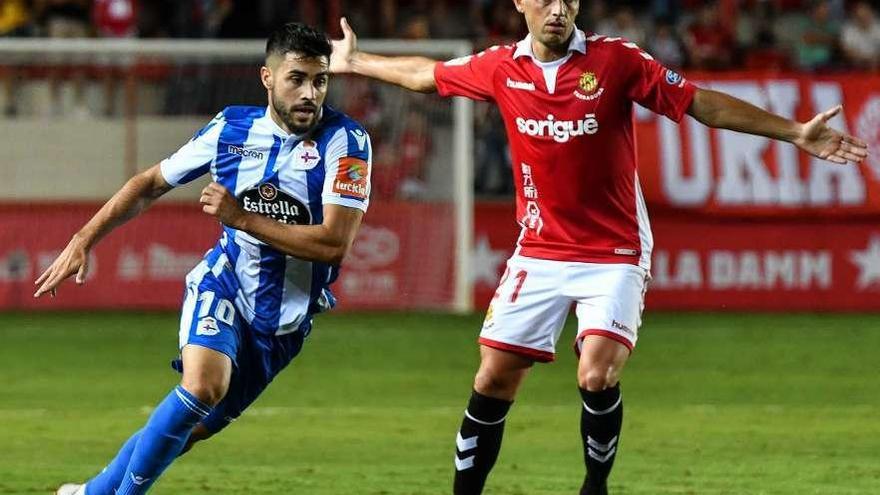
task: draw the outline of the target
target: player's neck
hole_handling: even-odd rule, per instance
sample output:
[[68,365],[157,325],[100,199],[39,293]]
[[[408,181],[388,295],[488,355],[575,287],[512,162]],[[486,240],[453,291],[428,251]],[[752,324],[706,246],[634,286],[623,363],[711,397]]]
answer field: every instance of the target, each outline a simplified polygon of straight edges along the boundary
[[536,59],[541,62],[552,62],[564,58],[568,53],[568,42],[565,43],[559,46],[549,46],[539,41],[534,37],[532,37],[531,44],[532,51]]
[[281,118],[275,110],[272,105],[269,105],[269,109],[270,117],[276,125],[288,135],[292,135],[294,134],[288,127]]

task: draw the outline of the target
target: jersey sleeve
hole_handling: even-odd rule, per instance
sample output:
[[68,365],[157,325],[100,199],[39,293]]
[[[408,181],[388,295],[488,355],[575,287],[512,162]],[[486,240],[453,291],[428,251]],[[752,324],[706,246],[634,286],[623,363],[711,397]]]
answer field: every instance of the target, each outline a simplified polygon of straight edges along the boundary
[[663,66],[650,55],[643,51],[636,44],[624,42],[620,45],[624,55],[620,58],[627,63],[628,75],[627,85],[629,98],[652,111],[666,116],[679,123],[692,102],[696,90],[695,86],[678,73]]
[[439,96],[462,96],[481,101],[494,99],[493,79],[495,70],[500,60],[498,56],[499,47],[495,46],[478,54],[436,63],[434,70],[434,76]]
[[160,170],[167,183],[174,187],[186,184],[209,172],[217,153],[217,148],[220,135],[225,122],[222,112],[195,134],[193,138],[172,155],[160,163]]
[[323,204],[332,204],[359,209],[364,212],[368,209],[371,186],[370,182],[372,167],[372,147],[369,135],[361,126],[340,127],[331,139],[325,152],[325,162],[326,172],[323,189],[322,200]]

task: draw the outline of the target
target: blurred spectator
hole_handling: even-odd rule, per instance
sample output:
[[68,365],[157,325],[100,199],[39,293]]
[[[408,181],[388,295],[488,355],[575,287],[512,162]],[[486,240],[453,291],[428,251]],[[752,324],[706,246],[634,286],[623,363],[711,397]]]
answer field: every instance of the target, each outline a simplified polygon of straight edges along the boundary
[[[47,36],[51,38],[80,38],[90,36],[90,21],[89,0],[35,0],[34,4],[37,17],[41,23]],[[62,94],[62,79],[71,79],[73,87],[74,115],[81,118],[86,116],[90,113],[85,100],[85,73],[83,68],[74,66],[68,68],[62,67],[57,64],[51,64],[49,79],[50,91],[50,112],[56,115],[62,114],[64,109]]]
[[24,0],[0,0],[0,37],[15,36],[23,36],[28,35],[31,23],[31,18],[28,6]]
[[737,18],[735,35],[738,47],[745,50],[757,48],[762,49],[773,48],[776,44],[775,23],[778,17],[776,5],[773,0],[753,0],[743,4]]
[[461,5],[465,2],[456,2],[455,1],[435,1],[431,3],[429,14],[430,24],[430,30],[432,37],[446,39],[465,39],[473,37],[474,30],[469,16],[473,14],[473,9],[469,9],[466,5]]
[[[24,36],[29,34],[31,25],[30,13],[24,0],[0,0],[0,38],[5,37]],[[12,116],[17,113],[15,98],[16,83],[19,77],[19,71],[13,66],[0,68],[0,78],[2,78],[3,94],[3,115]]]
[[870,4],[866,1],[859,1],[853,6],[850,18],[844,26],[842,31],[841,40],[842,50],[848,61],[853,67],[862,69],[877,70],[880,65],[880,22],[878,22],[876,14]]
[[660,21],[655,30],[648,43],[647,49],[649,53],[665,65],[674,68],[681,68],[685,63],[685,56],[682,44],[675,32],[673,24],[667,21]]
[[827,0],[815,0],[810,7],[809,16],[798,18],[793,27],[793,33],[796,41],[795,50],[797,66],[805,70],[820,70],[830,68],[834,63],[834,56],[840,31],[839,24],[833,19],[831,5]]
[[427,39],[431,37],[430,24],[428,16],[423,14],[416,14],[410,16],[403,25],[400,31],[400,38],[415,40]]
[[487,195],[508,195],[513,193],[513,186],[512,171],[503,121],[497,106],[478,102],[475,106],[475,169],[474,176],[476,192]]
[[94,25],[96,33],[99,37],[112,38],[127,38],[134,37],[137,33],[137,6],[135,0],[93,0],[92,15]]
[[650,10],[651,16],[655,19],[666,20],[670,25],[675,26],[678,22],[681,11],[681,0],[650,0]]
[[606,34],[599,31],[600,26],[606,22],[608,18],[608,13],[607,6],[604,0],[594,0],[585,5],[581,5],[581,12],[579,16],[579,28],[585,30],[600,34]]
[[631,7],[625,5],[616,7],[612,16],[601,21],[597,27],[596,33],[613,37],[620,37],[625,39],[638,45],[643,45],[646,38],[645,30],[640,25]]
[[737,57],[741,65],[748,69],[783,69],[789,66],[789,58],[786,52],[780,48],[780,41],[777,35],[776,28],[779,16],[778,5],[775,0],[752,0],[742,5],[737,18],[735,33],[738,53]]
[[[97,36],[104,38],[133,38],[137,33],[138,24],[137,20],[138,6],[135,0],[94,0],[92,7],[92,15],[93,23]],[[113,57],[102,65],[101,69],[104,88],[104,115],[109,116],[116,114],[116,95],[118,83],[123,74],[121,68],[128,68],[130,60]]]
[[685,45],[687,49],[689,61],[692,67],[699,69],[725,69],[730,67],[732,59],[733,36],[719,18],[717,2],[709,2],[701,7],[694,22],[688,28],[685,35]]
[[44,27],[47,36],[53,38],[72,38],[85,37],[89,35],[90,14],[89,9],[89,0],[34,0],[37,17]]

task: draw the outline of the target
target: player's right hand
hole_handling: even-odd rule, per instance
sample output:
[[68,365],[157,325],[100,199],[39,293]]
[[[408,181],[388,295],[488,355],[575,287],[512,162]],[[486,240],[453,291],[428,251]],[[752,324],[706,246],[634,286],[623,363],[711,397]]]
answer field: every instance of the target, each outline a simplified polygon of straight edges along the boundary
[[76,273],[75,282],[81,286],[85,281],[88,268],[88,261],[89,249],[88,244],[80,235],[75,235],[61,253],[50,266],[34,283],[39,287],[34,294],[35,299],[48,292],[53,298],[56,294],[57,288],[65,279]]
[[332,53],[330,59],[330,72],[338,74],[341,73],[348,73],[352,71],[352,59],[357,50],[357,39],[356,35],[348,23],[346,17],[340,18],[340,24],[343,34],[343,39],[339,40],[332,40]]

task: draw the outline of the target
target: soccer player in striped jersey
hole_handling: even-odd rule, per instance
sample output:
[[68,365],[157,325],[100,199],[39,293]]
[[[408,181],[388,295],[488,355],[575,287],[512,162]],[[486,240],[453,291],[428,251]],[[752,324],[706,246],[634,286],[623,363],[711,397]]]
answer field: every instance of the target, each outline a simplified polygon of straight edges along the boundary
[[553,361],[557,341],[571,306],[575,306],[579,329],[573,345],[579,356],[577,376],[581,401],[581,437],[587,474],[581,487],[581,495],[603,495],[619,444],[623,412],[619,376],[637,341],[644,296],[648,281],[653,240],[637,173],[633,118],[634,103],[679,122],[687,113],[704,124],[791,142],[806,152],[836,163],[861,162],[867,154],[865,143],[826,125],[840,110],[839,106],[802,123],[791,121],[724,94],[699,88],[627,40],[582,32],[573,25],[580,6],[578,0],[513,0],[513,5],[524,17],[530,34],[518,43],[494,47],[475,55],[440,63],[423,57],[385,57],[357,51],[355,34],[342,19],[343,39],[335,42],[330,71],[365,75],[415,91],[495,102],[500,110],[510,143],[520,236],[480,333],[481,362],[456,442],[454,494],[479,495],[500,450],[506,416],[519,387],[534,362]]
[[187,276],[179,333],[180,360],[175,363],[183,378],[154,411],[145,426],[125,443],[106,469],[83,485],[66,484],[56,492],[61,495],[128,495],[145,493],[173,460],[193,444],[222,430],[256,399],[274,377],[300,352],[315,314],[332,308],[336,302],[328,287],[338,277],[339,265],[351,246],[369,202],[371,146],[367,132],[351,118],[323,104],[328,88],[331,45],[325,34],[300,24],[289,24],[270,35],[260,76],[268,97],[268,107],[233,106],[222,111],[174,155],[128,181],[75,236],[47,271],[38,278],[36,296],[54,294],[59,283],[73,275],[79,285],[85,281],[88,253],[101,238],[173,188],[210,173],[214,181],[203,190],[200,201],[204,212],[223,223],[222,237]]

